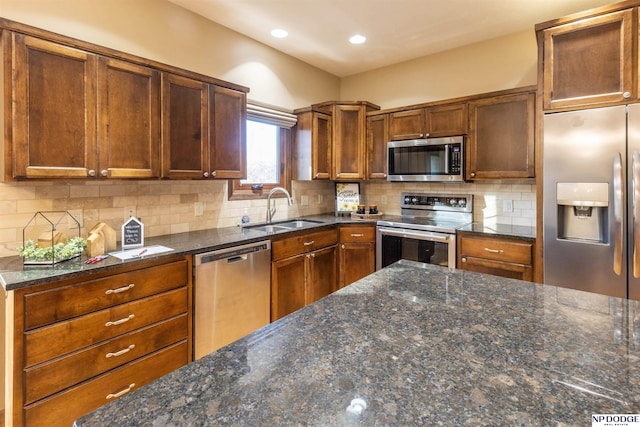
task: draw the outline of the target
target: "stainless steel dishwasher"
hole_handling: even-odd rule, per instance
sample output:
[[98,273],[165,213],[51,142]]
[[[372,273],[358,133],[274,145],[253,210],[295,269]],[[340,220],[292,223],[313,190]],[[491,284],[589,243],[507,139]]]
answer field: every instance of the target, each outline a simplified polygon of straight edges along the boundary
[[237,246],[201,254],[195,255],[194,316],[194,352],[196,360],[266,325],[270,323],[270,284],[271,262],[271,241],[261,241],[254,243]]

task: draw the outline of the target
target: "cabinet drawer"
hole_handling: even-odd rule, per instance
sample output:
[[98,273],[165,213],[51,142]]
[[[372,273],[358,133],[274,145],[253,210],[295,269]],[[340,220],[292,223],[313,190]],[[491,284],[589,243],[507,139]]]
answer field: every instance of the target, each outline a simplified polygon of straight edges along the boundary
[[341,226],[339,233],[339,238],[341,243],[362,242],[375,242],[375,226]]
[[25,407],[25,424],[31,427],[56,425],[65,426],[72,426],[74,421],[80,417],[117,398],[141,387],[156,379],[173,371],[188,363],[188,347],[186,340],[182,342],[143,358],[47,399]]
[[459,268],[470,271],[510,278],[528,281],[533,281],[533,270],[532,266],[484,259],[467,256],[469,257],[463,257],[462,264]]
[[31,403],[84,381],[187,338],[188,326],[188,315],[184,314],[176,317],[127,334],[58,359],[38,365],[25,370],[26,382],[26,403]]
[[462,257],[467,256],[508,262],[528,265],[532,264],[532,244],[524,241],[520,241],[501,239],[464,236],[460,238],[461,246],[460,253]]
[[337,244],[338,238],[337,228],[329,230],[318,231],[279,240],[272,241],[272,259],[275,260],[285,258],[335,244]]
[[29,367],[53,358],[97,343],[174,316],[187,312],[187,288],[181,288],[133,302],[106,309],[70,320],[61,322],[34,330],[25,333],[25,367]]
[[29,294],[25,296],[25,330],[30,329],[124,303],[186,285],[188,281],[188,263],[184,259],[169,264],[154,266],[89,281],[82,281],[63,287]]

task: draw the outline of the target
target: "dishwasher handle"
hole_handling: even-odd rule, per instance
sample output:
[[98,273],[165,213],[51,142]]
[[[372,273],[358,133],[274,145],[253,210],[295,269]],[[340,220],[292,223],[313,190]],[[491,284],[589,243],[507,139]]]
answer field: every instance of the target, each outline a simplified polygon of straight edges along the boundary
[[232,263],[246,260],[248,254],[271,250],[271,243],[269,240],[244,245],[234,246],[227,248],[200,254],[195,255],[194,260],[195,267],[196,266],[222,260],[227,260],[228,263]]

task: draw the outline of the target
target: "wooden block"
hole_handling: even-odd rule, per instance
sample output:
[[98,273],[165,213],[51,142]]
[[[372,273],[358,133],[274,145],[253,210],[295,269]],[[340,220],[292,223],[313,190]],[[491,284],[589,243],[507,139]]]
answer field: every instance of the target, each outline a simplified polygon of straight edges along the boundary
[[103,236],[104,244],[104,251],[107,252],[114,251],[117,249],[116,242],[116,234],[115,230],[105,223],[99,221],[89,232],[90,235],[94,233],[99,233]]
[[98,233],[94,233],[90,235],[87,239],[86,251],[88,256],[92,257],[105,254],[105,242],[102,233]]
[[66,243],[68,239],[66,235],[61,232],[57,230],[53,232],[53,241],[52,238],[51,232],[45,232],[41,234],[38,238],[37,242],[37,246],[41,248],[51,247],[52,246],[59,243]]

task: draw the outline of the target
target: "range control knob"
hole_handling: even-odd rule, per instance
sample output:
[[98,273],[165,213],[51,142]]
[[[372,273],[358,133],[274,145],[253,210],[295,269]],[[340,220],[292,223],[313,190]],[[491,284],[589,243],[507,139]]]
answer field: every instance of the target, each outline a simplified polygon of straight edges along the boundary
[[404,198],[404,202],[405,204],[409,204],[411,200],[410,197],[409,198],[408,196]]
[[418,200],[415,196],[413,199],[412,197],[412,203],[415,204],[416,204]]

